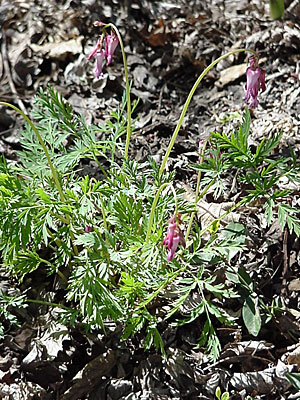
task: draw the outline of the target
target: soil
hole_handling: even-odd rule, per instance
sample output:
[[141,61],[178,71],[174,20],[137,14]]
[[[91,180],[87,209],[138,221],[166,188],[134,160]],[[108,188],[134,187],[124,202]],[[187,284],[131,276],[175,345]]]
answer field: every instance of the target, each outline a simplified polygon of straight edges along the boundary
[[[275,21],[270,18],[268,1],[251,0],[176,0],[172,2],[140,0],[83,0],[50,1],[30,0],[26,2],[2,0],[0,4],[1,40],[0,75],[0,100],[13,103],[26,113],[30,113],[34,97],[41,87],[53,86],[88,122],[101,123],[121,101],[125,85],[121,52],[117,48],[112,64],[106,68],[102,79],[95,79],[93,62],[86,59],[97,40],[99,29],[92,24],[97,20],[114,23],[120,30],[126,49],[133,99],[140,99],[135,114],[137,127],[130,146],[130,157],[144,161],[150,153],[158,162],[164,153],[190,89],[203,69],[218,57],[234,48],[250,48],[259,52],[261,65],[266,71],[266,90],[259,98],[259,107],[252,112],[251,139],[254,145],[261,139],[282,131],[281,153],[291,146],[298,158],[300,153],[300,4],[298,0],[286,0],[284,18]],[[144,351],[139,337],[120,342],[120,334],[112,324],[105,335],[101,332],[87,334],[79,328],[73,329],[51,323],[57,310],[44,308],[42,313],[32,305],[25,310],[15,310],[23,322],[21,327],[8,329],[0,345],[0,398],[5,400],[44,399],[76,400],[161,399],[214,399],[217,386],[230,393],[231,399],[300,399],[300,392],[284,378],[285,372],[297,372],[300,366],[299,281],[299,238],[279,230],[277,226],[266,227],[256,208],[244,218],[251,238],[248,252],[239,258],[269,303],[279,294],[287,312],[263,327],[258,337],[251,336],[242,328],[219,328],[222,347],[220,359],[213,365],[195,345],[201,333],[201,320],[188,327],[161,327],[169,358],[168,362],[153,350]],[[195,190],[196,176],[186,166],[196,158],[199,140],[208,137],[211,131],[230,131],[236,124],[234,112],[242,113],[245,106],[245,72],[249,58],[244,52],[224,60],[208,73],[197,90],[171,155],[169,167],[175,170],[177,183]],[[10,161],[16,160],[23,120],[12,111],[1,107],[0,122],[0,152]],[[25,290],[33,281],[39,291],[48,290],[50,283],[37,273],[18,290]],[[7,293],[16,284],[1,269],[0,274],[0,288]],[[299,205],[299,197],[296,193],[293,202]]]

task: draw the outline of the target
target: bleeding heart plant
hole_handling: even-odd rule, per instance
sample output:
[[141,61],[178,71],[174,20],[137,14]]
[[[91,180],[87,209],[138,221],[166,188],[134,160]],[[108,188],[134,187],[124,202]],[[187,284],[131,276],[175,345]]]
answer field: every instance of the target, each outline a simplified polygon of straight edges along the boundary
[[[268,225],[277,217],[283,230],[286,225],[299,236],[300,226],[297,216],[298,210],[290,205],[288,200],[291,190],[281,190],[278,182],[283,178],[299,184],[300,167],[293,153],[288,157],[278,157],[275,162],[269,156],[279,143],[281,135],[265,138],[254,148],[250,144],[250,111],[246,108],[240,125],[236,131],[230,134],[211,133],[208,139],[201,142],[198,161],[190,166],[198,172],[194,200],[187,199],[184,190],[177,187],[173,171],[166,172],[166,165],[192,98],[202,79],[214,66],[225,58],[243,52],[249,52],[253,55],[247,70],[246,101],[250,101],[250,107],[257,107],[258,92],[265,89],[265,71],[258,66],[258,55],[252,49],[235,49],[214,60],[199,76],[189,93],[161,164],[157,165],[151,157],[144,163],[138,163],[128,155],[131,134],[134,127],[131,116],[138,102],[131,103],[126,57],[121,36],[114,25],[96,22],[102,33],[88,59],[96,59],[96,77],[101,79],[104,62],[109,66],[120,44],[124,64],[126,89],[121,106],[111,116],[104,126],[89,125],[54,89],[41,90],[34,101],[35,124],[15,106],[5,102],[0,105],[10,107],[22,115],[27,123],[21,141],[22,148],[17,165],[9,165],[3,157],[0,163],[0,242],[1,258],[7,270],[21,281],[34,271],[40,269],[46,271],[49,277],[57,276],[56,284],[63,294],[60,302],[55,301],[55,292],[47,292],[48,300],[40,297],[24,301],[59,307],[62,311],[59,319],[68,325],[82,324],[89,330],[101,329],[105,334],[107,325],[111,320],[119,327],[124,339],[141,332],[145,349],[153,345],[166,357],[162,335],[166,320],[178,325],[191,324],[199,317],[203,328],[198,345],[205,346],[210,356],[216,360],[222,347],[213,324],[229,325],[241,322],[226,312],[228,298],[239,297],[244,323],[251,334],[258,335],[262,322],[272,316],[273,310],[256,295],[249,275],[238,262],[237,254],[243,251],[246,245],[246,230],[240,222],[227,222],[224,218],[233,211],[260,201]],[[217,216],[208,210],[212,220],[203,227],[199,219],[195,220],[204,197],[210,190],[220,202],[227,173],[233,170],[240,191],[233,206]],[[82,160],[93,160],[100,167],[97,179],[77,170],[83,168]],[[158,310],[152,305],[158,297],[161,305]],[[190,298],[191,307],[185,307]]]

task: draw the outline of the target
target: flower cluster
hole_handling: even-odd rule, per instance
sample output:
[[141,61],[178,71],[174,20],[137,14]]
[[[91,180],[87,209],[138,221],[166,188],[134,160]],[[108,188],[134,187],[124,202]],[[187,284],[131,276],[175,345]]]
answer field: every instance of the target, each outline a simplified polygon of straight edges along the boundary
[[101,77],[103,75],[102,71],[105,60],[107,65],[111,63],[114,52],[119,42],[118,37],[112,32],[110,35],[105,33],[105,38],[102,34],[99,38],[95,47],[89,55],[88,60],[90,60],[95,57],[96,59],[96,63],[95,74],[97,78]]
[[254,55],[250,60],[250,66],[247,68],[246,73],[247,81],[246,86],[246,90],[245,101],[248,103],[250,99],[250,108],[256,108],[258,104],[257,98],[259,90],[266,91],[265,82],[265,70],[261,69],[262,68],[257,67],[257,60]]
[[163,241],[163,245],[167,245],[167,247],[169,251],[167,257],[168,261],[171,261],[173,259],[178,246],[180,243],[184,248],[186,244],[184,240],[183,234],[181,230],[179,225],[181,224],[181,214],[177,214],[179,215],[173,216],[171,217],[168,223],[168,229],[166,238]]

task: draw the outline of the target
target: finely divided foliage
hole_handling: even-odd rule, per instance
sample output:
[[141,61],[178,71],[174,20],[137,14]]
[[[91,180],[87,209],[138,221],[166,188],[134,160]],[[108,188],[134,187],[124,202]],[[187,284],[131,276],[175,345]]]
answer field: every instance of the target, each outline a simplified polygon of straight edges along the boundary
[[[258,334],[262,324],[272,317],[275,307],[264,303],[248,273],[234,261],[245,248],[246,235],[245,226],[236,222],[225,223],[222,219],[232,211],[255,202],[265,209],[266,220],[269,225],[276,217],[281,227],[300,234],[297,209],[289,203],[290,190],[282,190],[279,183],[282,178],[299,184],[299,166],[292,151],[288,158],[273,153],[282,135],[263,140],[255,147],[249,145],[250,125],[250,113],[246,108],[241,125],[229,135],[215,132],[210,135],[197,164],[191,165],[199,174],[195,204],[186,200],[183,189],[174,189],[174,174],[165,172],[150,158],[146,163],[138,163],[124,155],[124,135],[134,129],[133,123],[129,127],[125,111],[128,95],[124,95],[122,103],[103,126],[88,125],[57,92],[50,88],[37,95],[32,115],[37,129],[47,148],[58,178],[55,180],[47,158],[31,125],[26,125],[21,141],[18,163],[9,166],[3,157],[0,163],[0,245],[2,261],[8,271],[20,281],[39,268],[58,278],[57,284],[63,293],[61,303],[46,302],[42,299],[10,298],[2,294],[0,310],[4,327],[18,322],[6,305],[24,305],[31,301],[43,303],[62,308],[61,319],[68,325],[83,324],[86,330],[102,329],[105,333],[107,324],[113,322],[120,328],[124,340],[138,333],[142,334],[145,349],[153,347],[167,357],[162,333],[166,324],[181,326],[197,320],[201,329],[198,346],[205,347],[209,356],[216,361],[221,348],[217,328],[223,325],[233,325],[239,321],[227,313],[226,301],[234,301],[241,312],[246,327],[253,336]],[[217,201],[221,198],[224,187],[224,179],[230,173],[235,173],[239,195],[234,206],[205,227],[192,219],[198,210],[198,202],[210,187]],[[86,160],[93,160],[99,168],[95,177],[90,177],[85,170]],[[168,241],[164,241],[170,253],[168,257],[163,243],[169,222]]]

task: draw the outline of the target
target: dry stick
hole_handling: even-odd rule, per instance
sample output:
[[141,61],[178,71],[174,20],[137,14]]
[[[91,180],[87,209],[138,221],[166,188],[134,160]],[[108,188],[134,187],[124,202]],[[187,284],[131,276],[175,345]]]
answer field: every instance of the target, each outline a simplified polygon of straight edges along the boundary
[[4,70],[7,76],[9,84],[11,91],[15,98],[19,107],[25,115],[27,115],[27,111],[24,105],[18,94],[13,81],[10,69],[6,43],[6,37],[5,30],[2,26],[2,39],[1,50],[3,57],[3,62]]

